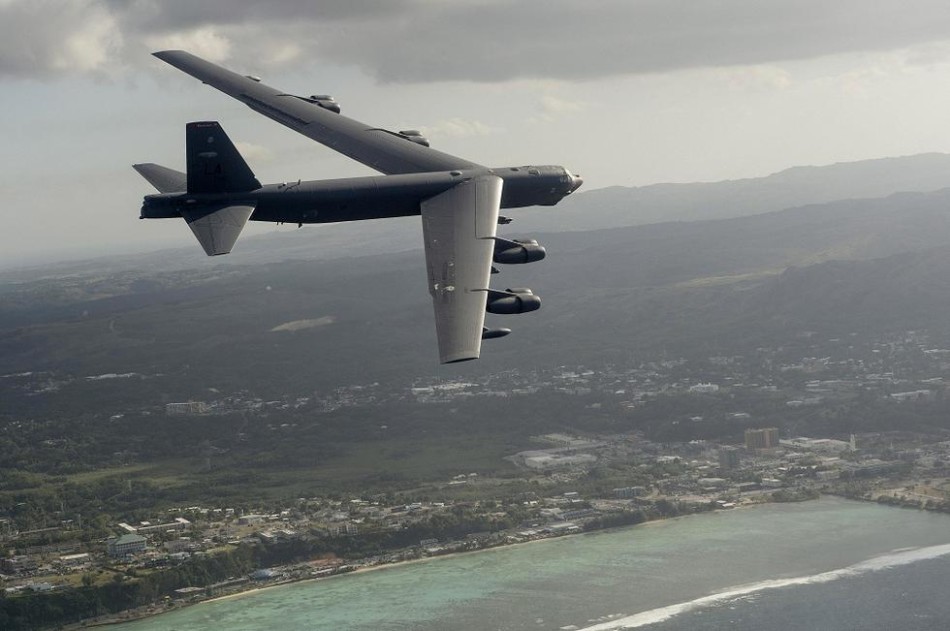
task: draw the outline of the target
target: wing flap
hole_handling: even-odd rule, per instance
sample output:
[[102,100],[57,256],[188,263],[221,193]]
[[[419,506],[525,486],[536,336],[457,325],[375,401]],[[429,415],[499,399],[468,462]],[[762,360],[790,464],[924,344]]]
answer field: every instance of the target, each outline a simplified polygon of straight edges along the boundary
[[215,256],[229,253],[232,249],[244,227],[255,209],[255,205],[226,205],[197,208],[182,213],[187,223],[208,256]]
[[442,364],[477,359],[480,353],[488,288],[503,182],[498,176],[488,175],[462,182],[451,189],[422,203],[421,212],[429,288],[433,301],[440,357]]

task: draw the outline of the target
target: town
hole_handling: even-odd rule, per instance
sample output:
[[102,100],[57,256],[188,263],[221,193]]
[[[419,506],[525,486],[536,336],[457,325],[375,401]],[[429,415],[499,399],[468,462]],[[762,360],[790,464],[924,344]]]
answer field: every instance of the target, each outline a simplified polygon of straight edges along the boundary
[[[758,350],[751,356],[667,358],[630,367],[564,368],[527,374],[514,371],[463,380],[416,379],[402,388],[373,383],[265,401],[243,392],[138,409],[154,418],[208,419],[235,413],[262,415],[262,433],[292,434],[303,416],[354,415],[395,405],[441,409],[482,400],[569,398],[598,418],[619,419],[610,431],[596,431],[579,423],[554,423],[556,430],[527,436],[528,449],[504,454],[493,471],[464,471],[361,493],[346,491],[303,497],[173,505],[151,505],[149,519],[123,519],[112,510],[98,517],[47,514],[42,524],[21,519],[21,501],[0,518],[0,536],[6,553],[0,564],[7,603],[100,586],[142,585],[151,576],[162,586],[127,599],[122,606],[100,606],[91,617],[100,620],[139,615],[265,584],[321,577],[403,561],[579,533],[704,511],[725,510],[760,502],[808,500],[825,493],[928,510],[950,511],[950,433],[938,424],[874,431],[872,419],[854,416],[865,409],[884,410],[891,429],[900,415],[929,418],[945,408],[945,374],[950,353],[921,333],[909,331],[883,339],[817,340],[812,333],[799,334],[796,345]],[[119,383],[142,375],[114,374],[77,377],[33,373],[2,376],[0,382],[41,396],[74,381]],[[2,430],[6,437],[36,429],[36,420],[11,422]],[[63,449],[74,439],[64,435],[43,440],[44,447]],[[120,422],[135,409],[103,410],[110,423]],[[207,571],[209,559],[229,559],[214,571]],[[205,466],[211,467],[215,449],[205,449]],[[138,456],[130,451],[121,457],[133,462]],[[142,516],[142,507],[127,514]]]

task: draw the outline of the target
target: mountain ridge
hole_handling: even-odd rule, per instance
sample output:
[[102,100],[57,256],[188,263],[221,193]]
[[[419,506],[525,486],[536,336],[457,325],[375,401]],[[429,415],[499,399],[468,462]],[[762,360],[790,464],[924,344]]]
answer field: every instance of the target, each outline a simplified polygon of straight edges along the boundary
[[[707,183],[657,184],[640,187],[617,186],[575,193],[553,208],[512,209],[513,225],[499,229],[503,236],[534,236],[540,233],[574,232],[680,221],[696,221],[746,216],[834,201],[879,198],[901,192],[928,192],[950,187],[950,154],[931,153],[839,163],[825,166],[797,166],[763,177]],[[367,253],[388,253],[422,249],[421,228],[417,217],[310,226],[300,230],[285,228],[270,234],[248,236],[239,241],[232,255],[208,260],[195,243],[183,235],[181,247],[150,252],[0,269],[0,282],[15,282],[50,275],[93,273],[98,268],[175,270],[237,264],[259,264],[294,259],[323,260]]]

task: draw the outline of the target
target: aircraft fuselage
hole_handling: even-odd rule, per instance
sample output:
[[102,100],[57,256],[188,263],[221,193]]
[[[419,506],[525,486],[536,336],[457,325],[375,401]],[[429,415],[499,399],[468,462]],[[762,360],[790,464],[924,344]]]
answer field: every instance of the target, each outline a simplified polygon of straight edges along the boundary
[[554,205],[580,185],[580,179],[559,166],[524,166],[492,169],[476,169],[293,182],[265,185],[253,191],[202,195],[183,192],[149,195],[145,197],[140,218],[178,218],[185,210],[226,203],[251,203],[256,207],[249,220],[273,222],[304,223],[328,223],[416,215],[420,214],[422,202],[444,192],[465,181],[481,175],[493,174],[503,179],[501,208],[515,208],[536,205]]

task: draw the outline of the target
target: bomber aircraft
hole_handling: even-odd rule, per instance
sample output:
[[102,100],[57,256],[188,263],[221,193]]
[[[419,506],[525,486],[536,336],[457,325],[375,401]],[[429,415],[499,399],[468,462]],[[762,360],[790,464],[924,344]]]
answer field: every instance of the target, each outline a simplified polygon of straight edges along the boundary
[[441,363],[478,359],[482,340],[505,336],[509,328],[485,328],[485,313],[513,314],[538,310],[541,301],[529,288],[498,290],[488,287],[494,264],[519,264],[543,260],[546,251],[534,240],[510,240],[496,236],[497,225],[511,220],[498,214],[500,209],[555,204],[582,185],[582,179],[560,166],[521,166],[490,168],[430,148],[428,140],[415,130],[391,131],[344,117],[336,100],[328,95],[296,96],[265,85],[258,77],[235,73],[182,50],[154,52],[156,57],[246,104],[250,108],[383,174],[374,176],[261,185],[218,122],[193,122],[186,125],[186,174],[151,163],[133,165],[160,193],[145,196],[140,218],[184,218],[209,257],[229,253],[248,220],[284,223],[328,223],[421,214],[429,288],[433,302]]

